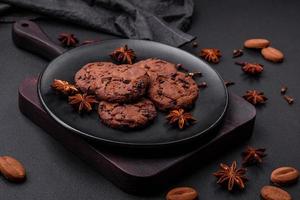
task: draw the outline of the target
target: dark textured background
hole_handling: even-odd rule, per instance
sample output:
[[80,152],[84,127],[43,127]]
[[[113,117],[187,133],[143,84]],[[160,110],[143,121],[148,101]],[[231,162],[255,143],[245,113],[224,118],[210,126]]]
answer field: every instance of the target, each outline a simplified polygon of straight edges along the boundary
[[[268,155],[262,166],[249,168],[248,173],[249,180],[245,191],[231,194],[215,185],[215,178],[210,174],[218,168],[218,162],[230,162],[236,159],[240,162],[240,153],[246,145],[237,146],[192,173],[182,178],[180,182],[174,183],[174,186],[189,185],[198,189],[201,200],[210,199],[233,199],[246,200],[259,199],[259,191],[262,186],[269,183],[269,176],[272,169],[284,165],[288,165],[300,168],[300,101],[299,86],[300,62],[300,30],[299,26],[300,16],[300,1],[248,0],[241,1],[235,0],[220,1],[202,0],[195,0],[196,5],[192,28],[189,32],[198,37],[199,48],[210,47],[220,48],[224,56],[219,64],[214,66],[224,78],[237,83],[229,89],[240,95],[246,90],[255,88],[263,90],[270,99],[265,106],[258,108],[256,123],[253,135],[248,144],[257,147],[266,147]],[[13,44],[11,38],[11,24],[0,24],[0,42],[1,46],[0,61],[0,154],[5,154],[13,156],[20,160],[26,167],[29,179],[23,184],[12,184],[0,177],[0,199],[44,199],[109,199],[164,199],[164,194],[146,198],[129,195],[121,191],[67,150],[42,130],[33,124],[19,112],[17,101],[17,91],[19,83],[27,76],[38,74],[48,64],[45,60],[16,48]],[[233,64],[234,60],[231,57],[232,49],[242,46],[243,40],[255,37],[265,37],[273,41],[273,46],[282,50],[286,56],[286,60],[281,64],[273,64],[263,60],[258,52],[245,50],[245,55],[237,60],[258,62],[265,65],[265,70],[261,77],[257,79],[244,76],[239,67]],[[53,39],[62,31],[69,31],[75,33],[81,40],[96,38],[103,40],[113,37],[58,22],[45,20],[38,22]],[[297,101],[291,107],[282,99],[279,92],[281,84],[286,84],[289,88],[288,94],[293,95]],[[300,196],[300,183],[285,188],[297,200]],[[200,50],[189,47],[183,48],[194,53]]]

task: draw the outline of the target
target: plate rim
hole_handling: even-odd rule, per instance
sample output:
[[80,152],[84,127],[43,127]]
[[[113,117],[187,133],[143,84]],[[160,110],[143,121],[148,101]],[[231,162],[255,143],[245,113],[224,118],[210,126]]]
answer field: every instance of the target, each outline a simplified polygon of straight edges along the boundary
[[[98,142],[103,142],[112,145],[125,146],[129,147],[148,148],[176,145],[189,142],[196,138],[201,137],[214,128],[218,126],[224,117],[228,108],[229,102],[229,95],[228,90],[224,83],[224,80],[218,72],[207,63],[200,58],[182,49],[175,47],[162,43],[147,40],[129,39],[108,39],[99,43],[81,46],[66,51],[62,54],[50,61],[40,74],[38,78],[37,90],[39,99],[43,107],[50,116],[57,122],[65,128],[76,134]],[[86,133],[71,126],[66,123],[54,114],[45,102],[41,93],[41,81],[43,77],[46,70],[47,70],[51,63],[62,58],[65,54],[72,53],[72,51],[76,51],[81,48],[85,48],[87,46],[94,46],[103,44],[104,43],[111,42],[113,41],[117,41],[121,43],[123,42],[134,41],[138,42],[140,41],[148,43],[153,43],[157,45],[161,45],[178,50],[187,54],[191,56],[195,57],[203,62],[216,73],[219,78],[222,82],[225,93],[225,103],[224,108],[221,114],[216,121],[204,130],[196,133],[192,136],[174,141],[167,142],[143,143],[125,142],[112,140],[99,137]]]

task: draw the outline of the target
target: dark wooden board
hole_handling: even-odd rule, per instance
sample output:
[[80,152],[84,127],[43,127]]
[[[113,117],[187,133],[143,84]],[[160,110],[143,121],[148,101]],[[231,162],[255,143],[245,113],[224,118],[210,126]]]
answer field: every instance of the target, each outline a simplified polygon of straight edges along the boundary
[[128,193],[141,194],[153,193],[167,187],[170,182],[174,181],[199,165],[199,158],[201,158],[201,163],[212,158],[223,151],[229,146],[231,147],[250,137],[252,132],[256,114],[256,110],[253,106],[237,95],[230,94],[229,108],[227,112],[223,123],[214,135],[214,138],[211,138],[203,143],[195,144],[192,149],[186,150],[180,152],[163,154],[158,152],[150,155],[142,154],[136,154],[130,151],[120,150],[112,150],[87,140],[69,131],[54,121],[43,109],[39,101],[37,93],[37,77],[31,77],[22,82],[19,89],[19,105],[20,111],[32,121],[43,129],[66,147],[101,173],[105,177],[121,189]]

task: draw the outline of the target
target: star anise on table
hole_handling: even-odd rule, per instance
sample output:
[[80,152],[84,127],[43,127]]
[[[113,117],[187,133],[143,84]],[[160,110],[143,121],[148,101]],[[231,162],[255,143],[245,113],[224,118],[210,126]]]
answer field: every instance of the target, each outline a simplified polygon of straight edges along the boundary
[[234,187],[234,186],[238,186],[240,189],[244,189],[245,187],[245,181],[247,181],[246,175],[246,169],[244,168],[237,168],[237,164],[235,160],[229,167],[228,165],[221,163],[220,165],[220,169],[216,172],[212,174],[217,178],[218,178],[217,183],[223,185],[227,185],[227,189],[230,191],[232,191]]
[[178,125],[179,128],[182,129],[187,126],[190,125],[196,121],[196,119],[189,113],[184,111],[184,109],[183,109],[179,108],[181,109],[176,110],[178,109],[173,110],[168,114],[166,118],[169,122],[169,123],[174,125]]
[[78,43],[79,42],[77,38],[73,35],[75,34],[69,33],[60,33],[58,39],[61,43],[63,46],[68,47],[75,47]]
[[136,58],[135,52],[131,49],[130,50],[126,44],[124,47],[120,47],[116,49],[110,54],[111,58],[120,63],[127,64],[133,64],[133,63]]
[[219,63],[221,55],[221,53],[219,49],[213,48],[206,48],[202,49],[200,53],[200,57],[201,57],[208,61],[209,62],[216,63],[214,64]]
[[84,111],[90,112],[93,108],[93,105],[99,102],[96,100],[94,95],[88,95],[87,93],[81,94],[79,93],[72,96],[69,96],[69,104],[75,107],[78,111],[80,113]]
[[256,63],[240,62],[235,62],[235,64],[242,66],[242,70],[246,73],[249,74],[254,75],[262,73],[264,69],[263,66],[263,65]]
[[54,79],[51,85],[51,87],[57,91],[62,93],[66,95],[74,94],[78,92],[78,90],[75,85],[69,83],[69,82],[57,79]]
[[246,150],[242,153],[243,163],[243,165],[249,165],[253,164],[262,163],[263,159],[266,155],[265,153],[266,149],[264,148],[255,148],[248,146]]
[[243,94],[243,98],[247,100],[249,102],[254,105],[263,104],[266,102],[267,98],[264,94],[263,92],[256,90],[248,90],[244,96]]

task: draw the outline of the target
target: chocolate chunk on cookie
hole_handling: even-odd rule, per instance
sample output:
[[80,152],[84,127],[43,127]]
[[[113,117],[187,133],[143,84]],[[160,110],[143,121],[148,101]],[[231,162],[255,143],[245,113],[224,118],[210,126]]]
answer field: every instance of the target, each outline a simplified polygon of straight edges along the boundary
[[177,108],[188,108],[192,106],[196,100],[198,96],[199,90],[196,82],[190,76],[186,76],[183,72],[178,72],[172,75],[166,76],[159,75],[151,85],[148,92],[148,95],[158,109],[164,111]]
[[139,67],[132,65],[117,65],[108,71],[109,72],[100,77],[95,80],[95,87],[96,85],[95,93],[98,98],[105,101],[122,103],[135,101],[145,95],[146,92],[150,83],[150,79],[148,75],[145,70]]
[[150,123],[157,115],[157,113],[153,103],[149,100],[144,98],[139,101],[135,103],[130,104],[110,103],[105,101],[101,101],[98,108],[98,113],[100,118],[102,122],[110,127],[119,129],[134,128],[140,128],[144,127]]
[[177,71],[175,64],[162,60],[155,58],[148,58],[150,59],[142,60],[135,64],[136,65],[145,69],[150,77],[151,81],[154,81],[158,75],[162,75],[167,76],[176,73]]

